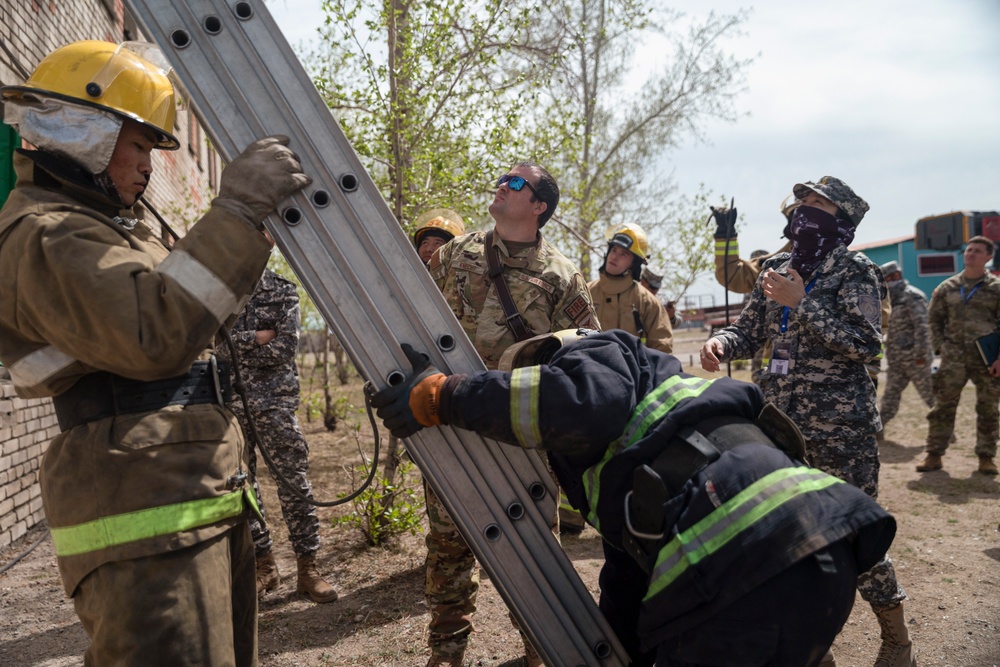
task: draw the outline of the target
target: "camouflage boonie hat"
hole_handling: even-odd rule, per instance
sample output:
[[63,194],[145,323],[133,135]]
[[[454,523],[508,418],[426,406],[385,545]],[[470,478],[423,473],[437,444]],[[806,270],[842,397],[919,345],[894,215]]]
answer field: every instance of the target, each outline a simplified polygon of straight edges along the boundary
[[798,183],[793,186],[793,192],[796,198],[800,200],[807,196],[811,191],[831,201],[846,213],[855,227],[860,223],[869,208],[868,203],[860,197],[845,183],[840,179],[830,176],[824,176],[816,183],[812,182]]
[[901,270],[899,264],[895,261],[890,261],[879,266],[883,279],[894,273]]

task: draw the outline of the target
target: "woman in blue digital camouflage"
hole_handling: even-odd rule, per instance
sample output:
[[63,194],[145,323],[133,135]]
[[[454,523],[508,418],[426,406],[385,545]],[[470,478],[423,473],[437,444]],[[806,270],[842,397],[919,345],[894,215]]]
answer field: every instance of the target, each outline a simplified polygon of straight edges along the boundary
[[[817,182],[796,183],[792,191],[798,203],[790,219],[791,253],[779,253],[763,263],[762,272],[739,319],[707,341],[701,351],[702,368],[714,372],[725,359],[748,358],[765,343],[771,343],[771,361],[758,377],[766,399],[788,414],[804,433],[809,463],[877,497],[879,462],[876,435],[881,427],[876,405],[876,390],[865,365],[874,362],[881,352],[880,302],[885,295],[879,268],[862,254],[848,250],[856,228],[870,206],[841,180],[827,175]],[[905,595],[897,580],[889,557],[858,577],[858,587],[863,599],[870,603],[880,623],[882,643],[876,666],[910,667],[916,664],[901,605]],[[823,665],[834,665],[832,652]]]

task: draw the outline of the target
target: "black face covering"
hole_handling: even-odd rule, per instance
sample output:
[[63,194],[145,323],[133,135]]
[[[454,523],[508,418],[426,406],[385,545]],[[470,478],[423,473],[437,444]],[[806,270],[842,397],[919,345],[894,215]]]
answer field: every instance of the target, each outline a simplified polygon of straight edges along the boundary
[[855,230],[850,221],[837,217],[817,208],[801,205],[794,211],[789,228],[790,236],[793,243],[791,267],[804,276],[811,275],[827,255],[838,246],[847,246],[853,241]]

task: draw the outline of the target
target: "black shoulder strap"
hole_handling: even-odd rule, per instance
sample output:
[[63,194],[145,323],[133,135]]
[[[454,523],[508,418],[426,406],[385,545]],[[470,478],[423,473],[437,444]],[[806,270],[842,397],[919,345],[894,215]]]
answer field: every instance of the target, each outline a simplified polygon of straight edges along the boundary
[[533,335],[530,331],[521,314],[516,307],[508,286],[502,274],[502,267],[496,250],[493,244],[493,229],[486,233],[484,241],[486,255],[488,264],[488,274],[494,285],[506,318],[506,323],[518,342],[528,339]]

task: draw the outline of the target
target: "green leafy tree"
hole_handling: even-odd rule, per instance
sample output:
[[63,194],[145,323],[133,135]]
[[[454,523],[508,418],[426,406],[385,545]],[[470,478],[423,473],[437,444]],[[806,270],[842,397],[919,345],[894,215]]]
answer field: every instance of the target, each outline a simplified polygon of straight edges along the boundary
[[441,207],[454,209],[470,220],[485,220],[486,194],[492,191],[492,181],[522,149],[523,110],[532,96],[524,87],[524,61],[514,55],[530,48],[544,54],[545,46],[530,46],[532,5],[506,0],[495,0],[485,3],[454,0],[415,2],[408,0],[328,0],[322,4],[326,20],[321,30],[321,46],[308,57],[315,81],[400,223],[406,226],[424,210]]
[[550,40],[559,40],[556,57],[536,58],[538,70],[551,73],[537,117],[546,120],[537,130],[536,141],[561,184],[560,222],[572,232],[562,232],[565,245],[575,245],[584,275],[597,268],[606,246],[602,235],[609,226],[626,221],[641,223],[654,244],[667,242],[669,259],[677,261],[676,251],[688,253],[680,258],[685,267],[670,277],[681,281],[671,292],[686,290],[687,274],[700,263],[691,255],[701,251],[710,234],[693,225],[676,226],[689,218],[689,202],[706,199],[704,191],[686,199],[678,197],[671,178],[656,167],[685,139],[703,139],[700,127],[707,119],[737,120],[734,100],[744,89],[744,73],[751,61],[738,59],[724,52],[724,41],[737,36],[746,14],[709,16],[689,21],[683,15],[636,0],[554,0],[546,5],[541,22],[549,26]]

